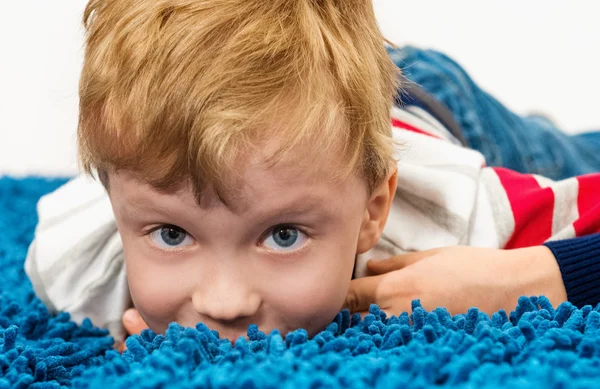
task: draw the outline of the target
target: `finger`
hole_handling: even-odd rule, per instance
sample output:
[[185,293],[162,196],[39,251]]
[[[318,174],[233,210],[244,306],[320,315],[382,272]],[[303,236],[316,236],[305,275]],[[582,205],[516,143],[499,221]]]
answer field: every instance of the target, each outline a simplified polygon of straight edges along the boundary
[[124,342],[120,340],[115,340],[113,344],[113,349],[114,349],[122,353],[123,349],[123,344]]
[[125,342],[122,341],[117,344],[116,348],[118,351],[118,352],[122,354],[127,348]]
[[377,290],[382,276],[373,276],[369,277],[365,277],[352,280],[349,287],[343,307],[352,312],[368,311],[371,304],[378,304],[377,297]]
[[124,328],[129,335],[137,334],[139,335],[143,330],[148,328],[147,324],[144,321],[135,308],[131,308],[124,312],[122,320]]
[[424,251],[414,252],[395,256],[381,260],[374,260],[372,259],[367,262],[367,269],[369,274],[375,275],[379,275],[404,268],[427,257],[434,255],[439,250],[437,249]]

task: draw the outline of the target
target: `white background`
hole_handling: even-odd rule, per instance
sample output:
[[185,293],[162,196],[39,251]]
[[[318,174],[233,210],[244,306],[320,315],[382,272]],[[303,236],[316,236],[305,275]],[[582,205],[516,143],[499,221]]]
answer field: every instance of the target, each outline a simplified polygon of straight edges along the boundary
[[[479,84],[519,113],[545,112],[571,133],[600,127],[599,97],[600,87],[600,2],[596,0],[561,1],[557,0],[437,0],[374,0],[376,14],[385,36],[397,44],[408,43],[444,51],[464,66]],[[26,174],[71,175],[76,173],[75,133],[77,121],[77,82],[81,65],[83,36],[80,20],[85,0],[0,0],[0,174],[22,175]]]

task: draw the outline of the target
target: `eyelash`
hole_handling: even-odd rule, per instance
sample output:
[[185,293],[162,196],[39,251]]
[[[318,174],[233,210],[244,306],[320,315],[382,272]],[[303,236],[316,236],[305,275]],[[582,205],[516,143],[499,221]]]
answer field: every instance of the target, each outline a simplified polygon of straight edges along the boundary
[[171,224],[161,224],[154,227],[152,227],[143,232],[143,236],[146,236],[152,233],[157,230],[161,229],[162,228],[174,228],[185,230],[175,225]]
[[[269,229],[261,236],[260,241],[263,242],[274,230],[279,229],[286,229],[284,228],[296,229],[300,232],[304,234],[310,239],[312,238],[312,235],[305,229],[299,226],[292,224],[278,224]],[[174,227],[183,230],[186,234],[190,234],[186,230],[182,228],[172,224],[162,224],[151,228],[147,230],[143,233],[143,236],[147,236],[154,232],[154,231],[158,230],[162,228]],[[177,251],[177,249],[172,249],[168,250],[160,249],[162,251]]]
[[[167,249],[164,249],[156,246],[155,244],[149,243],[150,248],[155,251],[156,251],[160,254],[166,255],[171,254],[177,254],[186,250],[187,247]],[[186,230],[182,229],[182,228],[172,224],[161,224],[154,227],[149,228],[148,230],[144,231],[142,236],[148,238],[146,239],[151,240],[149,236],[152,233],[162,228],[171,227],[183,230],[186,234],[190,234]]]
[[309,238],[313,237],[303,228],[299,226],[292,224],[278,224],[267,230],[260,238],[261,242],[265,240],[272,232],[278,229],[295,229],[304,234]]

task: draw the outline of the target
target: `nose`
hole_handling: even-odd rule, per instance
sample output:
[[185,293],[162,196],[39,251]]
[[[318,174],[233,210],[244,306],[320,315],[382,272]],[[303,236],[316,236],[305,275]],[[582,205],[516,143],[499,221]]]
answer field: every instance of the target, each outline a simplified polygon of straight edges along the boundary
[[260,295],[254,291],[247,283],[240,279],[234,280],[230,277],[225,277],[211,277],[212,282],[201,285],[193,292],[192,299],[193,306],[197,313],[219,324],[219,327],[236,324],[241,324],[257,314],[262,301]]

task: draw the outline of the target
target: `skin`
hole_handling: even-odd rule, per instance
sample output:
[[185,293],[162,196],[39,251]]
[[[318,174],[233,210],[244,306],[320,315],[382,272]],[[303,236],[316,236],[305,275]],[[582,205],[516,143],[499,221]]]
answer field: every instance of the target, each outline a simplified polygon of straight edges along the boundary
[[[438,307],[444,307],[452,314],[466,313],[469,308],[474,306],[491,315],[501,309],[508,312],[515,308],[518,298],[523,295],[532,296],[545,295],[555,307],[568,299],[558,264],[551,251],[546,246],[540,246],[511,250],[456,246],[436,249],[396,256],[384,260],[368,261],[367,266],[370,276],[352,280],[344,304],[351,312],[359,312],[363,316],[368,313],[370,304],[376,304],[389,315],[398,315],[403,312],[411,312],[411,301],[418,298],[425,309],[432,310]],[[130,309],[123,315],[123,323],[129,334],[138,334],[148,326],[134,309]],[[529,272],[525,269],[536,269]]]
[[135,172],[124,170],[109,173],[109,195],[123,244],[129,285],[133,302],[141,320],[157,333],[163,333],[172,321],[188,327],[202,322],[232,341],[244,335],[249,324],[257,324],[262,331],[268,332],[277,327],[283,334],[298,328],[305,328],[311,336],[324,328],[343,306],[350,283],[356,254],[365,252],[375,245],[384,227],[396,187],[396,171],[392,171],[386,180],[369,193],[364,179],[356,175],[334,180],[327,173],[341,166],[336,153],[315,151],[313,147],[299,145],[274,165],[264,164],[269,152],[246,158],[240,166],[235,195],[224,205],[209,187],[203,192],[201,205],[196,203],[191,186],[186,184],[173,193],[160,192],[147,185]]
[[[514,309],[520,296],[546,296],[555,307],[568,299],[558,264],[551,251],[546,246],[539,246],[510,250],[457,246],[417,252],[395,257],[380,261],[369,261],[366,265],[371,276],[353,280],[347,295],[345,306],[353,312],[368,313],[370,304],[376,304],[390,315],[398,315],[403,312],[411,312],[411,301],[418,298],[425,309],[432,310],[438,307],[444,307],[452,314],[466,313],[473,305],[490,315],[502,309],[508,312]],[[143,326],[143,322],[136,325]]]

